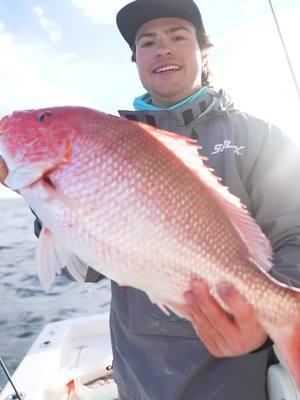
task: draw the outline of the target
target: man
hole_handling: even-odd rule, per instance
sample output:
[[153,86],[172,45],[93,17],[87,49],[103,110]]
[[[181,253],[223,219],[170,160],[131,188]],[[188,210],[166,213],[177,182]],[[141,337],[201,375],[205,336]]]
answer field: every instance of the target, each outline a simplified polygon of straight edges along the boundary
[[[121,9],[117,16],[117,26],[132,50],[132,58],[136,63],[141,81],[147,93],[134,101],[136,111],[120,111],[121,116],[133,120],[138,120],[197,139],[202,148],[201,154],[208,158],[208,164],[236,196],[241,198],[271,241],[275,254],[273,275],[296,286],[300,283],[300,197],[299,182],[300,159],[298,151],[281,133],[277,128],[234,109],[232,102],[222,91],[217,91],[210,86],[208,51],[211,45],[205,31],[200,12],[192,0],[136,0]],[[273,356],[271,344],[266,334],[259,324],[252,309],[232,286],[223,284],[219,289],[219,293],[231,313],[224,312],[210,295],[208,287],[201,281],[194,281],[190,292],[186,293],[187,306],[190,311],[192,323],[172,315],[168,317],[149,301],[145,294],[133,288],[122,288],[112,281],[112,296],[110,321],[114,362],[114,377],[119,387],[119,400],[266,400],[266,370]],[[96,281],[103,278],[89,267],[86,281]]]
[[[132,50],[132,60],[136,62],[140,80],[147,93],[134,101],[136,112],[122,111],[120,116],[141,121],[197,139],[202,148],[201,153],[208,158],[208,164],[236,196],[240,197],[272,242],[275,253],[273,274],[277,276],[282,273],[296,285],[300,283],[300,191],[295,192],[294,184],[299,180],[299,153],[277,129],[261,121],[235,110],[229,98],[222,93],[209,87],[208,51],[211,45],[205,31],[200,12],[194,2],[189,0],[136,0],[122,8],[117,15],[117,26]],[[219,288],[220,295],[230,310],[230,314],[225,313],[210,295],[204,282],[198,281],[193,283],[193,290],[186,294],[193,325],[174,316],[166,317],[157,307],[152,305],[143,293],[131,288],[120,288],[112,282],[111,326],[114,355],[114,374],[119,388],[121,400],[166,400],[171,399],[202,400],[267,400],[265,384],[267,366],[272,355],[271,344],[251,308],[232,286],[224,285]]]

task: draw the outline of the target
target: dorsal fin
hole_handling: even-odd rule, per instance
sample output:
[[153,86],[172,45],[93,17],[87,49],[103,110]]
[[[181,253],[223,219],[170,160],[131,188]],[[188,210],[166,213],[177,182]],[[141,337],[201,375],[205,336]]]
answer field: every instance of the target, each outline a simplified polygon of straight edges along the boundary
[[221,179],[215,176],[209,168],[204,165],[203,161],[203,157],[199,156],[198,149],[201,149],[195,140],[167,131],[160,130],[141,123],[136,123],[160,142],[176,156],[188,168],[193,172],[208,189],[211,196],[227,217],[233,227],[238,233],[243,241],[248,252],[246,257],[264,271],[269,271],[272,267],[272,249],[270,243],[255,220],[251,217],[245,206],[241,202],[239,198],[235,196],[221,183]]

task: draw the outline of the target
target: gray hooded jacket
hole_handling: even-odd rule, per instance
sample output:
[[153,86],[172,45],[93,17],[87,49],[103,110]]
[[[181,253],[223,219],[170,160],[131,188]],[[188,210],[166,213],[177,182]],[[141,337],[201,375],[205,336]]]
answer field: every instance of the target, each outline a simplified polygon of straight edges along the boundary
[[[241,199],[271,241],[275,254],[272,274],[281,280],[300,287],[300,151],[274,126],[234,109],[230,99],[222,92],[210,88],[206,94],[192,103],[171,111],[121,111],[120,115],[131,120],[137,120],[196,139],[202,148],[199,152],[208,159],[207,163],[229,188],[231,192]],[[266,373],[272,351],[271,347],[265,346],[250,354],[233,358],[216,358],[212,356],[197,337],[193,328],[189,322],[172,314],[168,317],[161,312],[159,308],[151,303],[143,292],[132,288],[122,288],[112,281],[112,296],[110,321],[114,363],[114,376],[118,385],[120,400],[267,400],[265,384]],[[98,281],[102,276],[86,266],[86,281]]]
[[[241,199],[271,241],[275,254],[273,276],[300,287],[300,151],[275,127],[253,117],[235,110],[229,98],[221,92],[210,89],[206,94],[192,103],[173,111],[135,112],[121,111],[120,115],[132,120],[137,120],[190,137],[196,138],[201,147],[200,153],[208,158],[207,163],[229,188],[231,192]],[[216,358],[211,355],[197,337],[190,323],[173,315],[167,317],[140,291],[130,288],[121,288],[112,281],[111,325],[114,360],[114,373],[122,400],[266,400],[265,378],[271,350],[264,347],[258,351],[244,356],[233,358]]]

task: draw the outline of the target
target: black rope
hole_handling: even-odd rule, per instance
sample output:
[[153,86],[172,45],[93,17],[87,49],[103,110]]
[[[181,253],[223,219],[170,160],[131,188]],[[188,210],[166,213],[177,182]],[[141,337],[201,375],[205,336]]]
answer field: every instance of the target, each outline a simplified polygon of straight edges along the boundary
[[300,89],[297,80],[295,72],[284,41],[283,37],[278,20],[271,0],[268,0],[273,16],[275,22],[277,27],[278,32],[287,60],[294,82],[297,93],[300,101]]
[[3,361],[0,356],[0,364],[7,378],[14,390],[15,391],[16,399],[21,400],[23,399],[17,390],[7,369]]

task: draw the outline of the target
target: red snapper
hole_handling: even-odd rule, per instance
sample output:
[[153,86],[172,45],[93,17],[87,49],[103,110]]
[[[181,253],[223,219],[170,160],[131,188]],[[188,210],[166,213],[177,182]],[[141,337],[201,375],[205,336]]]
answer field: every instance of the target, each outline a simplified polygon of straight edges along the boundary
[[203,163],[196,146],[184,137],[93,110],[79,107],[59,107],[16,112],[2,119],[0,125],[0,150],[9,171],[5,184],[21,194],[43,223],[37,251],[39,277],[43,286],[50,287],[65,264],[76,280],[84,281],[86,271],[79,259],[119,284],[141,289],[166,313],[169,309],[181,316],[187,317],[183,293],[189,289],[194,278],[201,278],[208,282],[211,292],[219,300],[215,286],[223,282],[232,283],[254,308],[261,324],[276,344],[286,361],[296,381],[300,386],[300,296],[297,291],[269,278],[267,272],[272,266],[272,251],[269,241],[238,199],[228,191]]

